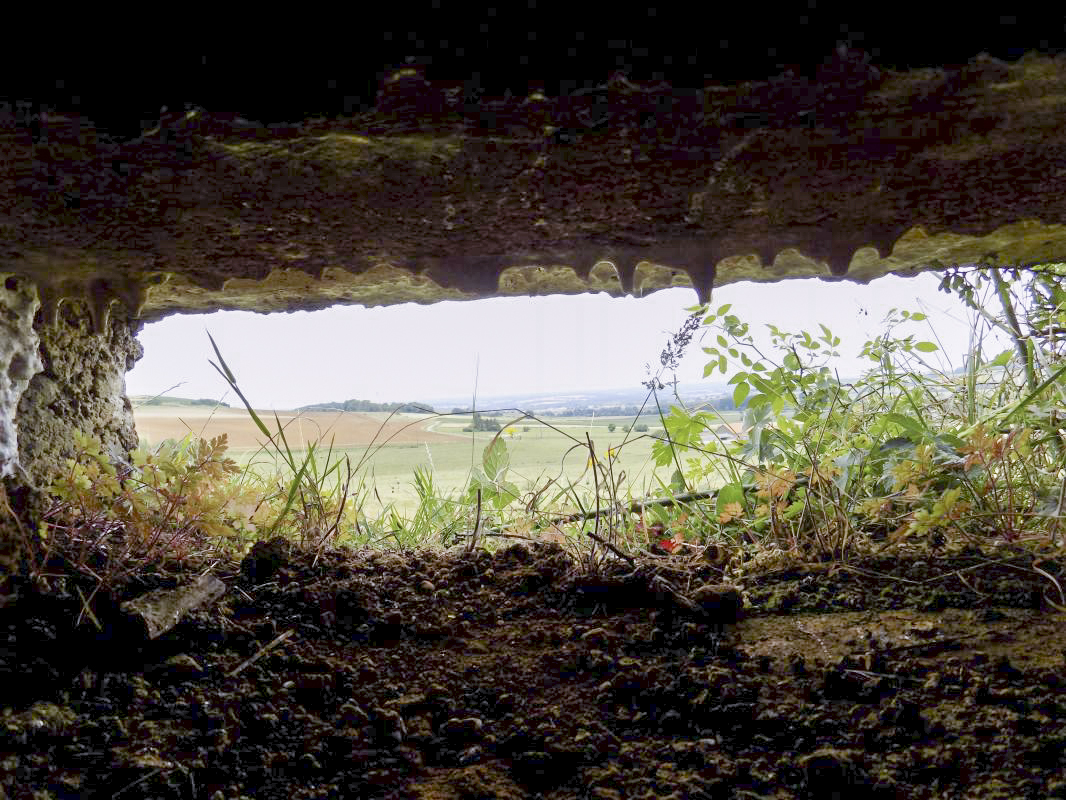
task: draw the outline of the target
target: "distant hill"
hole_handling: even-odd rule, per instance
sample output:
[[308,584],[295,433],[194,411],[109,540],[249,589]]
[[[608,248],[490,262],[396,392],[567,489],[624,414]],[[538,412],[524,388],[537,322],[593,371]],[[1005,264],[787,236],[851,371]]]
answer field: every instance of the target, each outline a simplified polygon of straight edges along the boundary
[[[486,412],[496,409],[521,409],[543,416],[589,416],[593,415],[635,416],[638,409],[648,398],[648,389],[641,387],[629,387],[620,389],[598,389],[488,396],[478,396],[477,410]],[[678,389],[684,402],[691,408],[705,402],[722,409],[725,397],[731,401],[732,391],[723,384],[707,382],[696,386],[683,386]],[[445,398],[438,401],[438,405],[451,409],[470,410],[470,398]],[[665,407],[675,402],[671,386],[658,393]],[[644,413],[656,413],[654,401],[648,401]]]
[[350,399],[339,402],[329,402],[309,405],[298,407],[297,411],[342,411],[365,412],[387,412],[432,413],[436,412],[431,404],[419,402],[406,402],[378,403],[366,400]]
[[230,407],[228,403],[214,399],[204,398],[197,399],[166,396],[131,396],[130,401],[135,406],[208,406],[213,407],[217,406],[226,407]]

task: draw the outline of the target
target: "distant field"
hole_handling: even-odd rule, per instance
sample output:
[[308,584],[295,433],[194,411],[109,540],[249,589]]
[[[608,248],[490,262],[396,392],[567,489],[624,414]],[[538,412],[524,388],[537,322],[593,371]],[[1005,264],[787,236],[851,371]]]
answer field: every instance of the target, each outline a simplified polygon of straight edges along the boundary
[[[432,471],[437,488],[445,493],[458,492],[467,487],[472,465],[480,466],[482,453],[494,434],[485,432],[472,433],[461,430],[472,423],[469,415],[442,416],[377,412],[277,412],[290,446],[296,451],[317,440],[327,445],[332,437],[335,455],[350,457],[353,469],[362,463],[362,473],[372,478],[382,504],[395,503],[401,510],[410,511],[418,504],[411,476],[419,465]],[[587,466],[586,433],[591,439],[602,460],[610,448],[621,447],[614,461],[616,474],[625,473],[625,481],[635,497],[658,490],[650,455],[652,440],[648,435],[634,433],[626,444],[623,427],[632,423],[632,418],[550,417],[541,422],[527,419],[516,423],[503,436],[510,454],[510,480],[524,490],[531,485],[542,487],[549,481],[574,482],[591,489],[592,481]],[[179,439],[189,433],[208,438],[227,433],[232,457],[264,474],[275,470],[274,460],[260,448],[264,438],[245,411],[237,409],[181,406],[145,406],[134,410],[139,436],[152,445],[169,438]],[[257,412],[271,430],[275,429],[274,412]],[[641,418],[653,435],[659,430],[651,418]],[[658,470],[658,477],[666,484],[673,468]],[[505,425],[518,415],[499,414],[493,416]]]
[[[453,437],[426,431],[429,422],[424,415],[396,414],[386,423],[387,413],[335,412],[301,412],[281,411],[276,414],[293,449],[304,448],[307,442],[335,440],[338,446],[367,445],[377,436],[378,442],[385,438],[396,443],[438,441],[452,441]],[[202,407],[198,406],[145,406],[134,410],[138,435],[152,445],[169,438],[179,439],[191,432],[198,436],[209,438],[226,433],[233,452],[258,448],[265,439],[244,409]],[[276,428],[275,411],[258,412],[271,431]]]

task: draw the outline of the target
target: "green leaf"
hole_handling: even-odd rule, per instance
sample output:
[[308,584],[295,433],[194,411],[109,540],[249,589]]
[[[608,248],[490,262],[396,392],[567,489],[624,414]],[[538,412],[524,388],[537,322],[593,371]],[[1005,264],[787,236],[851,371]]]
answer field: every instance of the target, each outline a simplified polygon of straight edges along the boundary
[[937,351],[939,348],[935,343],[927,341],[920,342],[917,342],[914,346],[915,349],[921,352],[929,353]]
[[750,381],[758,391],[764,394],[771,395],[776,393],[771,381],[764,376],[760,376],[753,374],[748,375]]
[[922,441],[927,431],[926,426],[916,419],[896,412],[889,412],[884,414],[884,420],[898,426],[906,432],[912,441],[917,442]]
[[723,316],[731,309],[731,304],[724,304],[716,312],[717,316]]
[[675,469],[671,476],[670,487],[678,491],[684,491],[687,487],[684,477],[680,470]]
[[735,407],[740,407],[740,406],[748,396],[750,392],[750,385],[745,382],[739,382],[733,392],[733,402]]
[[986,366],[993,367],[1002,367],[1009,363],[1015,352],[1009,349],[1007,349],[986,364]]
[[724,348],[728,348],[728,340],[722,335],[717,335],[717,341],[720,346]]
[[743,486],[739,483],[734,482],[722,486],[718,491],[716,498],[716,514],[720,515],[725,512],[725,507],[730,504],[734,503],[738,503],[743,507],[745,499]]
[[235,377],[223,358],[215,341],[208,330],[207,334],[221,366],[216,365],[212,362],[210,362],[222,375],[228,383],[235,383]]
[[797,356],[793,353],[787,353],[784,358],[784,366],[791,370],[796,371],[800,370],[800,362]]
[[1023,410],[1035,400],[1044,390],[1058,381],[1066,372],[1066,365],[1063,366],[1037,387],[1035,390],[1012,406],[1006,416],[1001,420],[1001,424],[1005,424],[1016,414]]
[[509,466],[509,455],[506,444],[502,437],[495,437],[485,448],[482,461],[486,477],[492,481],[501,481]]
[[[239,388],[234,375],[222,357],[219,348],[208,331],[209,339],[220,363],[209,362],[227,382],[244,404],[250,416],[261,432],[271,440],[273,436],[256,413],[249,402]],[[290,458],[290,466],[295,467]]]
[[881,456],[893,453],[898,453],[910,450],[914,447],[914,443],[909,437],[893,437],[888,439],[871,449],[871,452]]
[[780,396],[777,396],[773,398],[771,405],[775,415],[779,415],[783,412],[784,406],[784,398]]
[[307,471],[310,461],[313,457],[313,452],[308,452],[303,462],[294,476],[291,481],[285,505],[270,529],[270,534],[275,533],[292,508],[303,481],[304,476]]

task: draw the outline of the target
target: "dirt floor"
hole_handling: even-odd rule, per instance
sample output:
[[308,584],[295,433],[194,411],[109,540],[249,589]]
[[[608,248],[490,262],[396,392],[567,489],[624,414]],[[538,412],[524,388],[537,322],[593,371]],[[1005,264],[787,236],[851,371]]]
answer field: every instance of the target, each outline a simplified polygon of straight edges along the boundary
[[[636,565],[616,559],[595,576],[583,575],[558,545],[518,545],[475,554],[293,553],[279,542],[261,544],[241,563],[213,565],[222,595],[186,613],[171,629],[151,640],[140,617],[117,604],[146,592],[185,585],[204,573],[156,570],[91,603],[95,617],[71,631],[92,581],[54,578],[52,592],[39,596],[26,584],[0,601],[0,794],[9,798],[412,798],[460,800],[479,798],[1066,798],[1066,636],[1053,582],[1032,570],[1032,559],[1001,560],[968,551],[949,557],[872,557],[845,567],[820,566],[769,573],[742,583],[744,609],[707,561],[685,566],[668,556]],[[1036,566],[1059,580],[1060,569],[1048,563]]]

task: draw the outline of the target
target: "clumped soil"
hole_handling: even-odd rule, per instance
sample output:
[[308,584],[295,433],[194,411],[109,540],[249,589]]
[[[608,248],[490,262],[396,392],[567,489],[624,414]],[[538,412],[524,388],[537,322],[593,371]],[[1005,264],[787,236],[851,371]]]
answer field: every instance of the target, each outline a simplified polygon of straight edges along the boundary
[[[592,577],[557,545],[513,545],[496,551],[391,553],[338,550],[317,556],[274,543],[261,543],[242,563],[160,565],[92,600],[94,618],[74,624],[93,583],[72,575],[41,594],[24,584],[0,606],[0,794],[9,798],[419,798],[441,800],[488,798],[1066,798],[1066,636],[1053,582],[1033,570],[1031,557],[994,558],[971,551],[948,556],[867,557],[845,565],[797,567],[742,580],[744,608],[736,622],[725,591],[699,587],[721,583],[721,572],[705,560],[690,565],[672,557],[609,561]],[[226,585],[225,595],[188,613],[170,631],[148,640],[118,607],[125,599],[194,581],[209,566]],[[667,579],[683,598],[704,598],[695,606],[676,599],[655,577]],[[1058,580],[1057,566],[1036,565]]]

